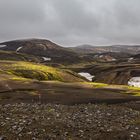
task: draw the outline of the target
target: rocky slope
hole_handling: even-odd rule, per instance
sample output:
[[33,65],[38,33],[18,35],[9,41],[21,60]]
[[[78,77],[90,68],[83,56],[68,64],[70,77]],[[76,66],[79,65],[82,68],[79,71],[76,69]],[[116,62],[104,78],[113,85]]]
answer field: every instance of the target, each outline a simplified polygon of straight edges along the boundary
[[84,140],[115,140],[140,140],[140,112],[121,105],[100,105],[90,104],[84,105],[84,104],[72,106],[61,105],[51,104],[45,104],[35,103],[31,104],[23,103],[13,104],[0,105],[0,139],[6,139],[10,140],[14,139],[27,140],[54,140],[58,139],[64,140],[68,139],[77,140],[81,139]]

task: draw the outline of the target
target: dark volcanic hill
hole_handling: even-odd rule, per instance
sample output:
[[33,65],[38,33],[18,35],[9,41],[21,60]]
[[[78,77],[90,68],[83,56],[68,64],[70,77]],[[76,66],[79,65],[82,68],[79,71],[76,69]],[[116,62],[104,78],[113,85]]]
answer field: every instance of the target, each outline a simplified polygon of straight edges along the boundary
[[67,54],[72,55],[72,52],[71,52],[60,46],[48,40],[42,39],[28,39],[24,40],[17,40],[11,41],[0,43],[0,49],[2,50],[11,51],[15,51],[25,53],[41,56],[51,57],[54,56],[59,57],[63,55],[64,56],[69,55]]
[[42,57],[42,59],[45,59],[43,60],[48,62],[46,63],[53,64],[70,64],[85,63],[94,61],[94,56],[86,54],[80,54],[68,48],[63,47],[52,42],[48,40],[44,39],[25,39],[23,40],[16,40],[0,43],[0,50],[7,51],[13,51],[17,53],[20,53],[32,55]]
[[0,43],[0,50],[9,51],[13,51],[21,53],[33,55],[42,57],[51,58],[52,61],[55,62],[67,62],[71,63],[76,61],[80,61],[79,56],[78,54],[74,52],[67,48],[62,47],[48,40],[42,39],[27,39],[23,40],[17,40],[11,41]]
[[107,46],[96,46],[84,45],[72,48],[66,48],[56,44],[48,40],[44,39],[26,39],[22,40],[16,40],[0,43],[0,50],[7,51],[11,51],[22,54],[35,55],[33,56],[39,57],[41,58],[43,62],[48,64],[48,63],[52,65],[57,64],[63,64],[67,65],[71,64],[86,63],[94,62],[95,61],[100,62],[119,61],[126,59],[125,61],[132,61],[131,55],[132,56],[139,53],[140,53],[140,46],[129,46],[125,45]]
[[121,52],[133,54],[137,54],[140,53],[140,45],[121,45],[105,46],[100,46],[84,45],[79,45],[81,46],[74,47],[70,47],[70,49],[78,53],[86,54],[89,53],[98,53],[113,52]]

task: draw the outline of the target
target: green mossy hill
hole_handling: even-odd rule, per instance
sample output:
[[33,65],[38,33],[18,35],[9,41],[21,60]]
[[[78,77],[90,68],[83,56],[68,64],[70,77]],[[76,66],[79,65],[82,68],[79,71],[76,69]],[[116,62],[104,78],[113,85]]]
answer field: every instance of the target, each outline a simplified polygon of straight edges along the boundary
[[71,72],[71,73],[64,70],[62,70],[47,66],[35,63],[20,61],[0,61],[0,65],[1,73],[5,72],[4,73],[6,74],[21,77],[25,78],[41,80],[41,81],[48,80],[54,80],[70,82],[80,82],[84,81],[78,74]]
[[27,61],[36,62],[40,62],[41,61],[39,57],[35,57],[31,55],[23,54],[16,52],[8,51],[4,51],[0,50],[0,60],[5,60],[20,61]]
[[101,89],[105,89],[103,90],[108,89],[109,89],[111,93],[112,89],[114,92],[116,89],[116,94],[119,93],[127,95],[125,94],[133,96],[139,96],[140,98],[140,87],[135,87],[124,85],[119,85],[107,84],[103,83],[91,82],[81,82],[80,84],[86,87],[86,86],[92,88]]

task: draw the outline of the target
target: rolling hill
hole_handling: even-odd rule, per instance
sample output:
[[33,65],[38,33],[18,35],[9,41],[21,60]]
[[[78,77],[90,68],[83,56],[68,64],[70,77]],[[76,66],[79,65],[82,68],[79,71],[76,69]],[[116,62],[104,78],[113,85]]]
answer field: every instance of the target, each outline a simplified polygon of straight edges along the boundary
[[54,66],[62,64],[65,65],[73,64],[84,63],[90,62],[94,61],[94,57],[90,55],[86,54],[82,55],[76,52],[75,52],[67,47],[63,47],[52,42],[48,40],[44,39],[27,39],[23,40],[17,40],[9,41],[1,43],[0,44],[0,50],[7,51],[12,51],[17,53],[21,53],[35,56],[36,57],[40,57],[44,63],[50,64],[50,65]]
[[120,45],[104,46],[100,46],[84,45],[79,45],[81,46],[71,47],[70,48],[70,49],[77,53],[85,54],[92,53],[99,53],[114,52],[119,52],[123,53],[136,54],[140,53],[140,45]]
[[27,62],[21,61],[9,61],[1,60],[0,63],[0,74],[1,78],[4,77],[8,77],[5,79],[20,79],[25,78],[30,79],[34,79],[42,81],[46,81],[51,80],[55,81],[72,82],[78,82],[87,81],[82,77],[75,73],[69,70],[62,70],[47,66],[36,63]]
[[8,51],[12,51],[20,53],[28,54],[41,57],[45,60],[49,59],[50,60],[54,63],[54,62],[65,63],[71,63],[77,60],[78,61],[80,60],[79,56],[74,52],[67,48],[62,47],[48,40],[42,39],[26,39],[24,40],[16,40],[0,43],[0,50]]
[[[72,78],[77,77],[78,75],[67,70],[68,69],[75,70],[73,71],[80,72],[84,71],[96,76],[95,77],[94,79],[96,82],[100,82],[112,84],[127,84],[130,78],[135,76],[139,76],[139,71],[140,67],[139,65],[140,59],[139,54],[135,54],[139,52],[140,48],[138,45],[136,46],[119,45],[99,47],[86,45],[81,46],[73,48],[65,48],[54,43],[48,40],[42,39],[27,39],[25,40],[17,40],[0,43],[1,48],[0,55],[0,60],[4,60],[25,61],[30,61],[40,63],[44,62],[43,63],[48,66],[49,65],[55,66],[58,65],[62,68],[66,69],[62,75],[62,77],[66,74],[67,76],[66,81],[68,81]],[[30,65],[27,66],[29,66],[29,70],[24,70],[20,69],[20,70],[12,71],[20,76],[21,74],[24,78],[28,78],[30,76],[35,79],[39,76],[41,79],[45,80],[44,76],[44,72],[38,73],[37,70],[33,69],[30,70]],[[61,66],[61,64],[63,64],[66,66],[62,67]],[[21,63],[17,63],[22,67]],[[25,75],[30,72],[30,75]],[[65,77],[64,79],[61,81],[64,81]],[[76,79],[76,81],[78,80],[80,79]],[[44,67],[44,65],[41,66]]]
[[82,70],[83,71],[87,72],[95,76],[93,80],[94,82],[98,82],[112,84],[116,84],[127,85],[130,78],[131,79],[133,77],[139,77],[140,71],[140,64],[138,63],[131,63],[133,64],[126,62],[128,63],[122,63],[116,64],[108,63],[93,65]]
[[41,58],[37,56],[29,55],[21,53],[10,51],[6,51],[0,50],[0,60],[5,60],[20,61],[24,61],[33,62],[37,62],[38,63],[42,61],[42,59]]

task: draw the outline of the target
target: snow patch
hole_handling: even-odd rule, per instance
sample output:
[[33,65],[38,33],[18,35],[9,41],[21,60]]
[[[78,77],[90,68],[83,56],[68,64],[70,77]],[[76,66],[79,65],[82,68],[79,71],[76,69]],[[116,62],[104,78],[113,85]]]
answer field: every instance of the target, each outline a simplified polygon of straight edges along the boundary
[[19,52],[20,49],[21,51],[22,47],[23,46],[19,47],[18,47],[16,51],[17,52]]
[[128,84],[129,86],[140,87],[140,77],[132,77],[128,82]]
[[0,48],[3,48],[7,46],[8,45],[0,45]]
[[105,56],[101,55],[100,54],[99,58],[103,58]]
[[97,58],[98,56],[99,55],[94,55],[94,58]]
[[135,58],[132,57],[130,58],[129,59],[129,60],[133,60]]
[[135,58],[132,57],[130,58],[128,58],[128,62],[130,62]]
[[112,61],[116,61],[115,57],[114,59],[113,57]]
[[43,57],[42,57],[44,61],[51,61],[51,58]]
[[92,78],[96,76],[94,76],[89,73],[85,72],[82,72],[78,73],[78,74],[86,78],[87,80],[92,81]]

